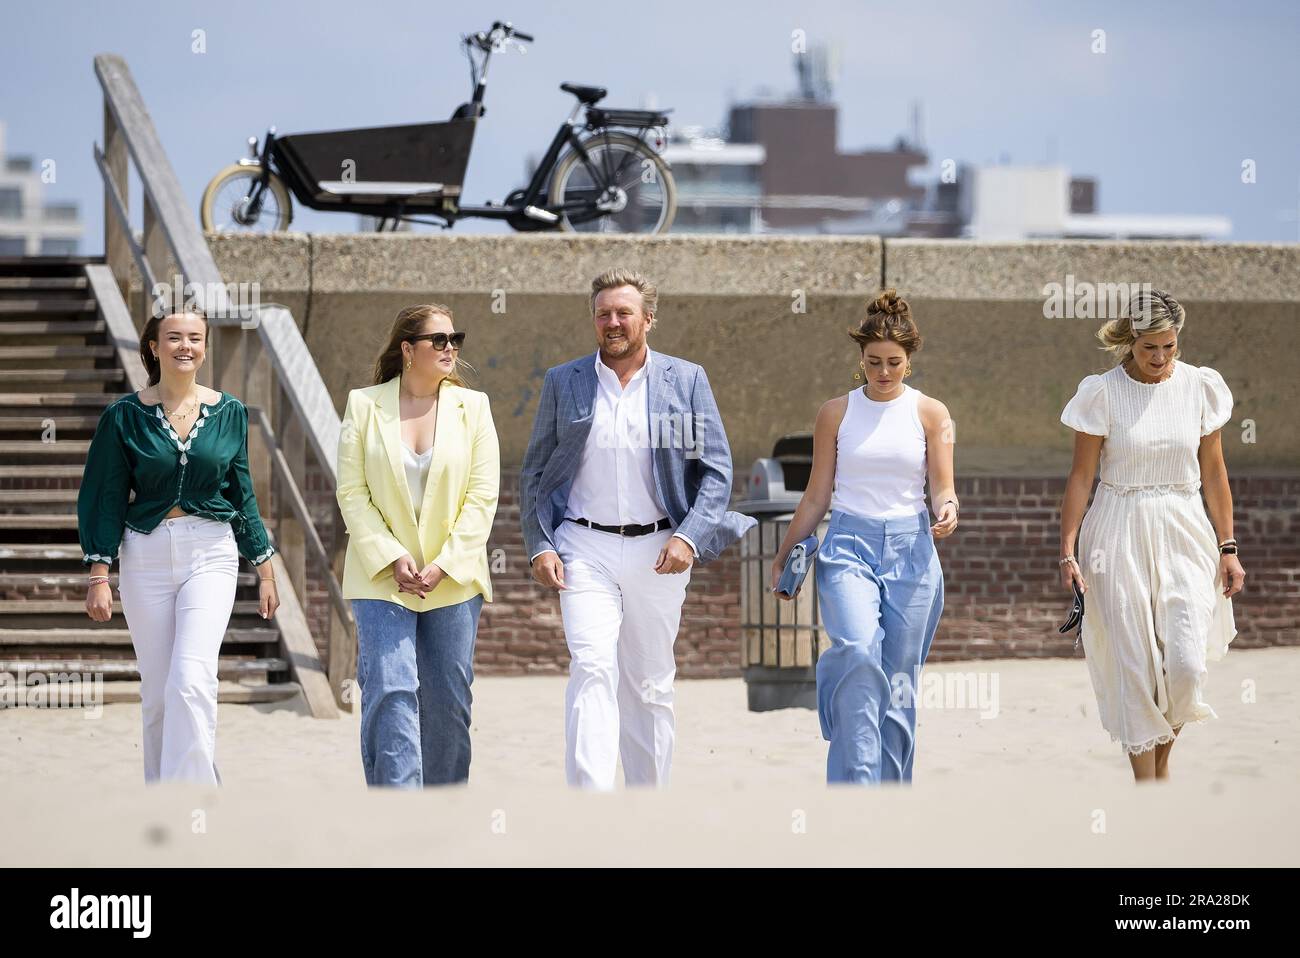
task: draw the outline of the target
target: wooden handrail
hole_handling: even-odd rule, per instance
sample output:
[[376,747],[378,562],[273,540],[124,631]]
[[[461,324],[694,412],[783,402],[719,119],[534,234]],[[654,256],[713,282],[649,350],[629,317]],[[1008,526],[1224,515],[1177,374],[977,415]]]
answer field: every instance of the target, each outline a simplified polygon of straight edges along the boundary
[[[103,90],[105,103],[124,139],[149,203],[153,208],[181,275],[189,283],[197,284],[195,300],[220,322],[228,312],[221,276],[208,246],[189,209],[180,185],[125,61],[115,54],[99,54],[94,59],[94,68]],[[215,301],[209,302],[206,295],[214,293]]]
[[[271,456],[271,460],[277,479],[281,482],[290,506],[296,518],[304,527],[307,547],[321,567],[328,570],[330,566],[329,556],[310,517],[306,502],[278,443],[265,410],[260,407],[255,407],[249,410],[260,429]],[[326,575],[326,585],[336,612],[345,623],[352,625],[351,611],[338,583],[332,575]]]

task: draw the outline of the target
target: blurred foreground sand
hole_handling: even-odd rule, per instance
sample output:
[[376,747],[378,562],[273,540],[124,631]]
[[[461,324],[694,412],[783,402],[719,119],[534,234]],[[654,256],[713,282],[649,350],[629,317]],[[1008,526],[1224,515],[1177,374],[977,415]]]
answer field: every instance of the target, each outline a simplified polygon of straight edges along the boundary
[[221,706],[217,745],[223,788],[142,784],[138,705],[107,705],[97,720],[76,709],[0,709],[0,759],[6,772],[0,814],[7,826],[0,859],[2,865],[772,865],[1059,865],[1296,866],[1300,860],[1300,648],[1233,652],[1211,668],[1207,697],[1220,719],[1186,728],[1174,748],[1170,783],[1135,788],[1126,759],[1101,729],[1083,661],[1011,660],[934,665],[925,674],[978,673],[997,677],[999,715],[984,718],[974,709],[921,708],[914,785],[910,788],[826,788],[817,714],[806,710],[749,713],[741,679],[677,683],[677,755],[670,789],[597,795],[569,790],[563,782],[563,677],[481,678],[475,682],[474,757],[469,787],[409,792],[365,789],[360,768],[357,715],[327,722],[306,717],[299,706]]

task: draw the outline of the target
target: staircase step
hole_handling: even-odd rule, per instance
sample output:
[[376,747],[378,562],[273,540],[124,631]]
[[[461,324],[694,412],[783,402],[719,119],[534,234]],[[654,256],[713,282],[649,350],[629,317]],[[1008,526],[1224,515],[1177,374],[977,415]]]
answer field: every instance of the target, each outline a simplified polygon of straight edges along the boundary
[[80,479],[84,472],[84,465],[0,465],[0,478],[51,479]]
[[22,417],[0,416],[0,432],[40,431],[45,429],[52,419],[55,430],[66,430],[70,431],[83,430],[93,431],[98,423],[98,416],[40,416]]
[[41,407],[58,406],[66,407],[73,406],[83,406],[106,407],[125,393],[85,392],[50,392],[36,393],[28,392],[10,393],[0,392],[0,407],[11,406],[37,406]]
[[0,276],[43,277],[84,276],[84,266],[91,264],[104,264],[104,256],[54,255],[43,255],[29,256],[0,256]]
[[[133,659],[69,659],[33,658],[29,659],[0,659],[0,672],[16,673],[20,671],[50,673],[88,672],[102,674],[106,679],[122,676],[139,676],[138,660]],[[218,657],[218,677],[229,677],[242,674],[288,671],[289,662],[282,658],[258,658],[248,659],[228,657]]]
[[[75,573],[59,572],[5,572],[3,576],[3,585],[11,590],[27,588],[71,586],[84,588],[87,584],[86,580],[89,573],[84,571]],[[240,571],[237,576],[237,584],[241,587],[251,587],[256,584],[258,577],[256,573]],[[111,586],[116,593],[118,586],[118,575],[115,569],[109,572]]]
[[90,447],[90,440],[80,439],[60,439],[54,442],[45,442],[37,440],[0,440],[0,456],[11,457],[20,455],[33,456],[77,455],[85,457]]
[[65,335],[103,334],[106,329],[106,323],[102,320],[69,320],[65,321],[53,320],[29,321],[0,321],[0,336]]
[[48,346],[0,346],[0,360],[38,360],[112,358],[115,354],[115,348],[109,345],[52,345]]
[[78,525],[77,516],[73,514],[51,514],[27,513],[25,514],[0,514],[0,530],[23,529],[76,529]]
[[47,369],[25,370],[0,370],[0,384],[9,383],[47,383],[88,382],[92,381],[117,383],[125,380],[125,371],[119,368],[107,369]]
[[77,501],[79,490],[75,489],[52,488],[50,489],[0,489],[0,506],[12,505],[73,503]]
[[[15,614],[85,614],[84,602],[79,599],[35,599],[29,600],[0,600],[0,616]],[[232,615],[258,615],[259,603],[255,600],[236,600],[233,607]],[[114,614],[121,613],[120,605],[116,600],[113,607]]]
[[[105,704],[136,703],[140,701],[140,682],[120,680],[116,681],[80,683],[76,686],[44,685],[23,690],[23,704],[27,707],[44,707],[44,702],[52,700],[57,707],[73,707],[84,704],[94,706]],[[296,682],[248,684],[225,680],[218,685],[218,703],[223,704],[252,704],[284,701],[300,695],[301,689]],[[10,707],[17,693],[17,689],[0,687],[0,708]]]
[[76,544],[46,543],[0,543],[0,560],[8,561],[57,560],[73,560],[80,562],[83,556],[80,546]]
[[[114,628],[110,626],[98,628],[0,629],[0,648],[19,646],[132,646],[129,630],[122,628]],[[279,631],[272,628],[227,628],[223,644],[279,643]]]
[[87,280],[84,276],[49,277],[37,276],[6,276],[0,278],[0,291],[19,290],[83,290],[87,288]]
[[75,314],[94,313],[98,306],[93,298],[80,299],[49,297],[24,299],[0,299],[0,317],[7,315],[22,315],[48,313],[65,314],[70,315]]

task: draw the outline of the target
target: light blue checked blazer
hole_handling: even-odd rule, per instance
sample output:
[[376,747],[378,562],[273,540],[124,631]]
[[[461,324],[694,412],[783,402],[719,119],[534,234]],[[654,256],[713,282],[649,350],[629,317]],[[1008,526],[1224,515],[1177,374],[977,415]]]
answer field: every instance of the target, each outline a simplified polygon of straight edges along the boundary
[[[727,437],[706,375],[701,365],[652,351],[647,398],[652,433],[658,437],[652,444],[654,488],[677,532],[689,538],[698,549],[697,564],[706,564],[757,524],[757,519],[727,509],[732,491],[732,461]],[[519,499],[523,538],[530,557],[554,546],[554,529],[563,521],[569,495],[592,424],[598,383],[595,367],[596,352],[549,369],[544,378],[539,405],[520,476]]]

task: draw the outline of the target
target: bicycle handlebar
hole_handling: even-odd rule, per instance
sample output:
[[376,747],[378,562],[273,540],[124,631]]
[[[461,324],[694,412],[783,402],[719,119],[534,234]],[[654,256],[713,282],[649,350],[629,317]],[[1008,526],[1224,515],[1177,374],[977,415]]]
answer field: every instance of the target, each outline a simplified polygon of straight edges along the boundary
[[524,42],[536,42],[532,35],[515,30],[510,24],[498,21],[493,23],[489,31],[463,35],[461,39],[463,45],[474,45],[480,50],[486,53],[490,53],[512,40]]
[[494,33],[500,30],[504,33],[504,39],[515,39],[527,42],[534,42],[534,37],[530,35],[517,30],[508,22],[495,21],[492,25],[489,34]]

